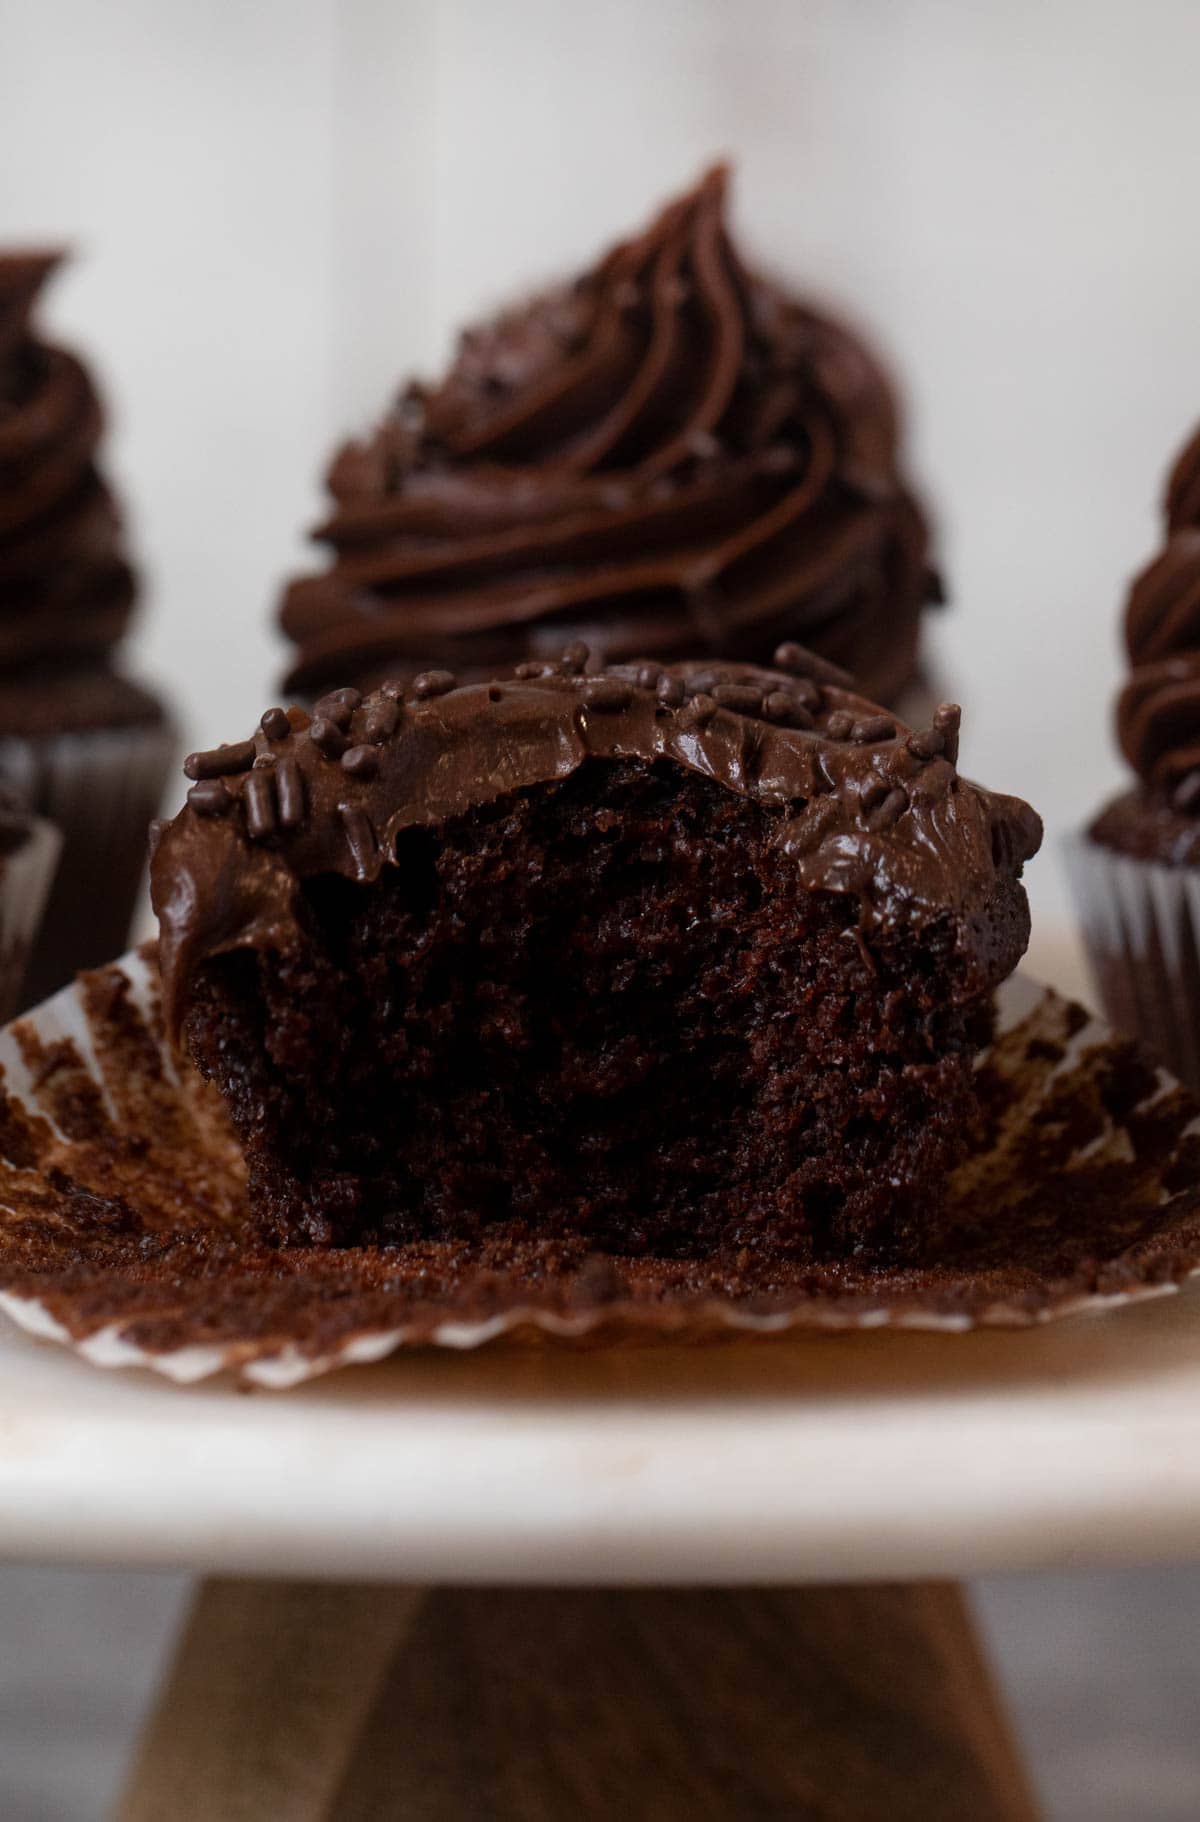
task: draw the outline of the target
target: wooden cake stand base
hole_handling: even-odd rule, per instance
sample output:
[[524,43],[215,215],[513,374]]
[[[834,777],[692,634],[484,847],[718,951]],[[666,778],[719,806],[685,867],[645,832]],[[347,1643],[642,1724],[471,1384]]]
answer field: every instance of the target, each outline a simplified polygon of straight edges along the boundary
[[123,1822],[551,1822],[780,1822],[787,1817],[854,1822],[1031,1822],[1036,1812],[959,1588],[950,1584],[714,1590],[415,1590],[373,1585],[217,1580],[202,1583],[120,1812]]

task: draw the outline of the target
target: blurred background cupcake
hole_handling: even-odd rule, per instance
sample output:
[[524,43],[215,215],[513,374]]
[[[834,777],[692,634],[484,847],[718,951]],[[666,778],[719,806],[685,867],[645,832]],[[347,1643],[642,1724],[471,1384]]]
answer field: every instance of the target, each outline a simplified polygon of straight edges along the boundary
[[0,1025],[29,1003],[24,986],[62,845],[55,826],[29,813],[15,793],[0,785]]
[[1170,473],[1164,503],[1164,549],[1132,582],[1123,631],[1131,671],[1116,704],[1116,734],[1124,757],[1137,775],[1137,783],[1109,803],[1069,851],[1073,882],[1096,983],[1110,1021],[1144,1040],[1179,1076],[1200,1087],[1200,429],[1182,450]]
[[0,776],[63,834],[62,856],[45,918],[30,959],[25,996],[39,1000],[85,967],[105,962],[124,948],[144,868],[147,826],[159,800],[173,754],[174,734],[158,697],[113,669],[114,652],[129,625],[138,583],[125,553],[117,504],[95,460],[104,426],[101,404],[88,371],[72,353],[41,341],[30,319],[40,292],[62,257],[57,252],[0,252]]
[[880,363],[855,334],[747,269],[730,239],[726,218],[727,172],[720,166],[582,275],[462,335],[456,359],[440,385],[408,384],[371,437],[342,448],[327,475],[333,511],[315,533],[330,555],[324,570],[292,581],[281,605],[282,628],[296,648],[286,687],[304,694],[441,667],[468,679],[555,654],[577,638],[608,660],[719,655],[766,663],[782,639],[797,639],[854,674],[866,694],[894,707],[918,678],[920,612],[941,593],[929,560],[929,528],[902,471],[896,398]]

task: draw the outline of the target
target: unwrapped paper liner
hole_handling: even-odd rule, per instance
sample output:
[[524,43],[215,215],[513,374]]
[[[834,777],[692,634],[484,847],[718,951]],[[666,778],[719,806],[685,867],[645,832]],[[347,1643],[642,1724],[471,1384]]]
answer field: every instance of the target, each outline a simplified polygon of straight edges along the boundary
[[632,1339],[690,1341],[809,1328],[968,1329],[979,1324],[1020,1325],[1111,1307],[1172,1289],[1200,1266],[1200,1111],[1189,1093],[1075,1005],[1020,979],[1002,991],[1000,1031],[979,1065],[983,1136],[950,1182],[950,1230],[940,1218],[937,1257],[901,1265],[855,1260],[813,1265],[750,1257],[744,1248],[688,1260],[596,1254],[577,1240],[425,1242],[390,1248],[264,1250],[246,1238],[244,1165],[215,1093],[165,1051],[151,949],[82,978],[0,1036],[0,1305],[27,1330],[70,1346],[98,1366],[147,1366],[184,1381],[229,1368],[264,1386],[285,1387],[337,1366],[376,1360],[407,1345],[471,1348],[500,1337],[607,1345]]

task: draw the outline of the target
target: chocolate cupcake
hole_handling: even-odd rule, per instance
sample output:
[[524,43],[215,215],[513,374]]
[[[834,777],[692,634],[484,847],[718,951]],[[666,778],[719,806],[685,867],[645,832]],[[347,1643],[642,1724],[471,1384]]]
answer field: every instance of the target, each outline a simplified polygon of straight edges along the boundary
[[1169,476],[1164,503],[1164,548],[1134,580],[1127,603],[1124,630],[1130,673],[1116,704],[1117,742],[1139,781],[1106,806],[1068,853],[1087,946],[1106,1013],[1116,1026],[1141,1038],[1193,1087],[1200,1087],[1200,430],[1181,452]]
[[455,362],[439,386],[409,385],[370,438],[342,449],[327,476],[333,512],[315,534],[330,553],[325,568],[287,587],[280,622],[297,649],[284,687],[310,697],[336,684],[368,684],[442,665],[473,681],[527,659],[551,658],[572,638],[588,640],[597,659],[673,661],[702,654],[766,663],[780,639],[797,639],[853,673],[867,696],[893,704],[917,674],[921,607],[938,598],[925,520],[901,469],[895,396],[876,358],[853,333],[745,267],[725,222],[726,172],[718,168],[580,277],[464,335]]
[[947,1174],[965,1153],[977,1119],[975,1056],[989,1034],[993,991],[1023,953],[1029,928],[1021,865],[1040,845],[1040,821],[1025,804],[967,783],[956,770],[959,711],[948,704],[918,733],[853,692],[844,676],[793,644],[772,671],[734,662],[613,665],[591,674],[587,648],[576,644],[556,663],[528,660],[511,679],[463,687],[441,670],[370,693],[338,689],[306,711],[270,709],[251,739],[190,757],[188,805],[159,833],[151,872],[168,1028],[222,1094],[245,1151],[256,1229],[275,1244],[580,1238],[604,1252],[689,1258],[732,1247],[797,1260],[905,1257],[936,1242]]
[[113,655],[130,621],[138,585],[124,549],[117,506],[96,461],[104,420],[94,383],[78,357],[39,339],[29,320],[40,292],[62,257],[56,253],[0,253],[0,775],[63,833],[62,858],[44,923],[31,960],[27,989],[39,999],[83,968],[105,961],[124,947],[143,871],[146,827],[159,802],[175,746],[160,700],[113,669]]

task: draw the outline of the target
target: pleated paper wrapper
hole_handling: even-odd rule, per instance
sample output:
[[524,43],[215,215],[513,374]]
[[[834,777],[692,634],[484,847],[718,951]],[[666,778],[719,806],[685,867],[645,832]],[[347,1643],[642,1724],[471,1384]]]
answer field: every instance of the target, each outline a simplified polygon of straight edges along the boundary
[[54,824],[62,836],[61,856],[28,968],[26,1002],[39,999],[72,978],[80,968],[98,965],[124,948],[145,869],[148,824],[158,809],[177,750],[178,737],[169,723],[124,728],[105,728],[31,738],[0,734],[0,775],[31,809]]
[[1189,1092],[1077,1006],[1020,979],[1003,990],[998,1035],[980,1062],[981,1136],[949,1185],[949,1217],[939,1216],[936,1257],[904,1264],[756,1262],[745,1250],[684,1260],[598,1254],[577,1240],[427,1242],[384,1248],[266,1250],[247,1238],[243,1162],[215,1094],[165,1049],[152,949],[85,976],[0,1035],[0,1308],[32,1334],[67,1345],[98,1367],[143,1366],[185,1382],[223,1370],[274,1388],[414,1346],[469,1348],[496,1342],[605,1346],[783,1335],[801,1329],[921,1328],[960,1331],[979,1325],[1026,1325],[1103,1310],[1172,1290],[1200,1266],[1200,1112]]
[[1139,1038],[1183,1081],[1200,1090],[1200,870],[1128,857],[1080,835],[1066,843],[1065,858],[1088,954],[1106,1016],[1115,1027]]

